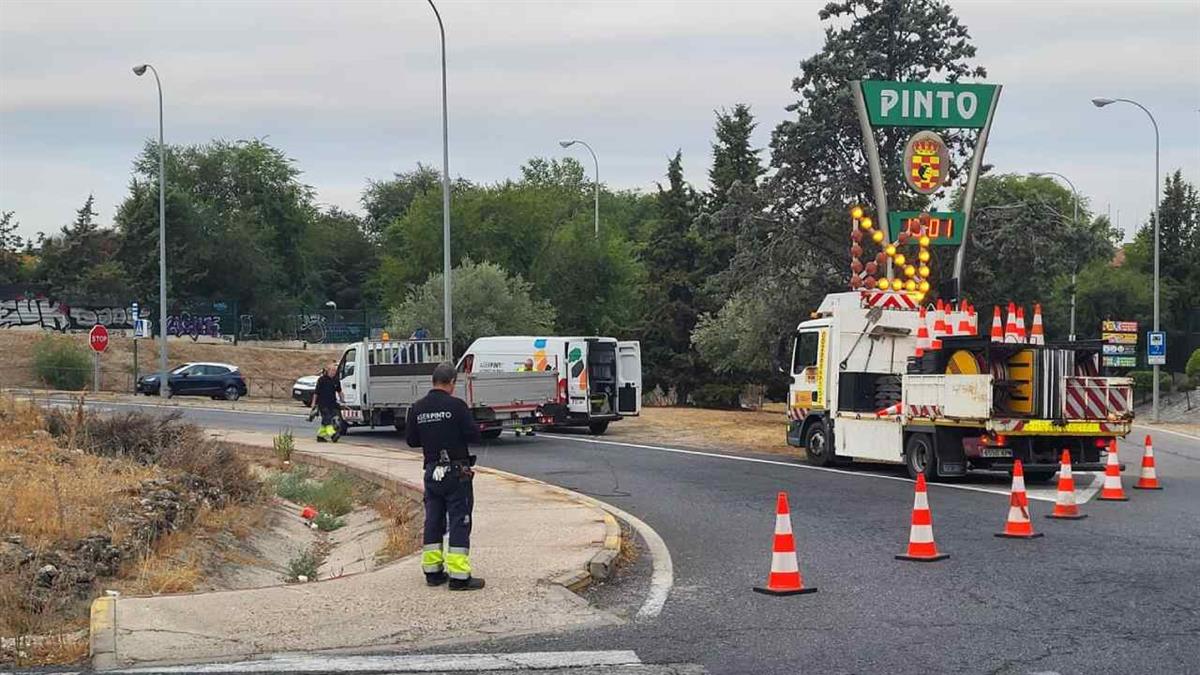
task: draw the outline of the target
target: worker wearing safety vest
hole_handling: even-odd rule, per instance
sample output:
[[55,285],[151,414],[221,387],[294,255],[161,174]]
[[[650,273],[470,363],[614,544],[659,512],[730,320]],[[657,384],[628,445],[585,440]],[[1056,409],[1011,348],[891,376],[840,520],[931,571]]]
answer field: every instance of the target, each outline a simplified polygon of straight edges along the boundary
[[[475,456],[468,453],[468,444],[481,442],[479,428],[465,402],[454,396],[456,372],[452,363],[437,364],[432,376],[433,388],[409,409],[406,420],[406,441],[410,447],[422,447],[424,459],[424,498],[425,516],[422,564],[428,586],[437,586],[448,581],[451,591],[477,590],[484,587],[484,580],[473,576],[469,556],[473,503],[473,483]],[[443,539],[448,532],[448,548],[443,551]]]
[[[521,424],[519,420],[514,427],[515,435],[519,437],[523,434],[527,436],[534,436],[534,430],[532,426]],[[534,372],[534,362],[532,358],[527,358],[523,364],[517,368],[517,372]]]

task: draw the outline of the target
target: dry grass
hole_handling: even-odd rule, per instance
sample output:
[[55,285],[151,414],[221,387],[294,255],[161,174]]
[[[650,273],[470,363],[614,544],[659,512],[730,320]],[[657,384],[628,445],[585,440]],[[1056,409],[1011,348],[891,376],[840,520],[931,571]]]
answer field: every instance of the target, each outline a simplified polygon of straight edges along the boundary
[[381,565],[406,556],[419,549],[423,525],[421,513],[413,501],[401,496],[385,493],[378,496],[371,506],[387,524],[387,529],[385,542],[375,555],[376,564]]
[[653,442],[706,449],[774,454],[794,454],[795,450],[786,444],[787,419],[783,412],[770,405],[759,411],[728,411],[681,407],[659,408],[644,408],[639,418],[628,418],[610,426],[606,437],[637,442]]
[[[174,366],[191,361],[216,361],[237,365],[248,381],[252,396],[265,396],[272,392],[276,397],[288,398],[291,386],[297,377],[313,374],[324,364],[337,359],[340,355],[338,351],[319,349],[286,349],[192,342],[189,338],[169,341],[170,364]],[[42,331],[0,330],[0,352],[6,355],[0,367],[0,387],[42,387],[33,369],[34,344],[48,332]],[[133,391],[133,339],[112,332],[108,350],[101,358],[101,382],[103,390]],[[140,374],[157,370],[158,352],[150,341],[142,341],[139,346],[138,363]],[[83,347],[87,345],[87,334],[69,336]]]

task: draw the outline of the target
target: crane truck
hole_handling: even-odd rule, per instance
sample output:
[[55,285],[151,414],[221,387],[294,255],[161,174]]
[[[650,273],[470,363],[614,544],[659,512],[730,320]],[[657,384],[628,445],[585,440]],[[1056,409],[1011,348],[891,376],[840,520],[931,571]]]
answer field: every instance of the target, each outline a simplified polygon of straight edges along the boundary
[[991,335],[960,334],[941,337],[941,348],[917,351],[922,311],[909,293],[866,289],[827,295],[809,319],[798,324],[792,341],[787,442],[804,450],[810,463],[820,466],[857,461],[904,464],[912,478],[923,473],[927,479],[961,476],[973,469],[1008,469],[1020,458],[1029,482],[1048,481],[1055,475],[1062,450],[1069,449],[1075,470],[1101,470],[1100,456],[1110,441],[1131,431],[1133,398],[1131,377],[1099,377],[1100,340],[1034,343],[994,341]]

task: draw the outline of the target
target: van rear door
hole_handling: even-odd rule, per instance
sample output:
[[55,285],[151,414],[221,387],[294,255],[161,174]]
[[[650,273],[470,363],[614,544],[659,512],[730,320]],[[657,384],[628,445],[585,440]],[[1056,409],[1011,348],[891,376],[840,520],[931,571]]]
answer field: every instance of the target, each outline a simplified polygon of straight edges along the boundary
[[617,372],[618,400],[617,409],[618,413],[624,416],[635,416],[640,415],[642,386],[642,374],[640,352],[640,343],[636,341],[619,341],[617,345]]
[[588,414],[590,410],[589,405],[588,355],[588,345],[587,340],[567,340],[566,349],[566,367],[561,375],[567,382],[568,409],[574,413]]

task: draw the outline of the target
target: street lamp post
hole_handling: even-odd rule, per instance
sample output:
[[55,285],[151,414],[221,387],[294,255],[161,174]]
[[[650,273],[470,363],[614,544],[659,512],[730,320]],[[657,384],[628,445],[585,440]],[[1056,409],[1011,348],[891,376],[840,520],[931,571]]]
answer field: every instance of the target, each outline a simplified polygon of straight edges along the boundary
[[[1154,195],[1154,254],[1153,295],[1153,330],[1157,333],[1160,329],[1160,227],[1159,221],[1160,203],[1160,144],[1159,131],[1155,118],[1149,110],[1139,103],[1130,99],[1120,98],[1114,99],[1100,97],[1091,99],[1095,107],[1104,107],[1116,102],[1127,103],[1138,107],[1150,118],[1155,134],[1155,172]],[[1159,365],[1155,364],[1152,368],[1152,421],[1159,422]]]
[[450,184],[448,164],[448,120],[445,34],[443,22],[433,0],[427,0],[434,12],[438,22],[441,41],[442,104],[443,148],[443,172],[442,181],[443,203],[443,268],[444,286],[443,291],[444,313],[444,333],[447,344],[447,358],[453,362],[452,303],[452,285],[450,223]]
[[165,152],[163,126],[163,100],[161,82],[156,69],[151,64],[141,64],[133,68],[134,74],[140,77],[149,69],[153,73],[158,91],[159,111],[159,242],[160,265],[159,322],[160,345],[159,396],[165,398],[169,396],[168,380],[167,309],[166,249],[165,244]]
[[595,173],[594,200],[594,236],[598,238],[599,220],[599,187],[600,183],[599,178],[598,159],[593,149],[584,141],[577,139],[559,141],[560,147],[567,148],[575,144],[583,145],[593,157]]
[[[1074,342],[1076,339],[1076,294],[1077,266],[1073,266],[1071,282],[1071,296],[1069,341]],[[1073,214],[1072,225],[1078,227],[1079,200],[1079,196],[1076,188],[1071,180],[1061,173],[1053,172],[1040,172],[1032,174],[1036,177],[1049,176],[1058,177],[1067,183],[1071,188],[1073,195]]]

